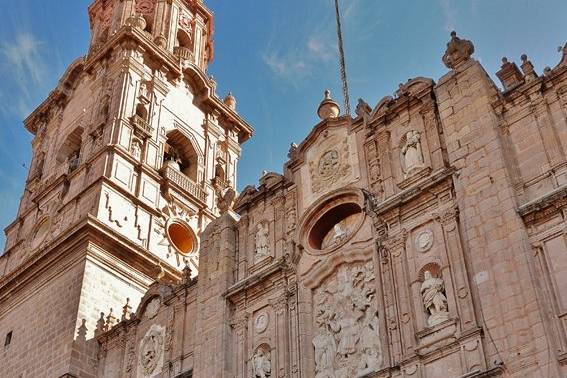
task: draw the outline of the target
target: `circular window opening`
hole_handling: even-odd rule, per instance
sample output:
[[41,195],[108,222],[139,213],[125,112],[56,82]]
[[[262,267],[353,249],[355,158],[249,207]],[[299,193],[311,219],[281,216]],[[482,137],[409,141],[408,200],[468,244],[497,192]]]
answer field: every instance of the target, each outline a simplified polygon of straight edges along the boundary
[[193,252],[196,243],[194,234],[190,227],[178,222],[172,222],[167,228],[167,233],[169,240],[176,250],[182,254],[187,255]]
[[334,207],[328,211],[314,224],[309,233],[308,239],[309,245],[312,249],[318,250],[322,250],[338,246],[344,243],[353,233],[360,223],[362,211],[360,205],[353,203],[343,203]]

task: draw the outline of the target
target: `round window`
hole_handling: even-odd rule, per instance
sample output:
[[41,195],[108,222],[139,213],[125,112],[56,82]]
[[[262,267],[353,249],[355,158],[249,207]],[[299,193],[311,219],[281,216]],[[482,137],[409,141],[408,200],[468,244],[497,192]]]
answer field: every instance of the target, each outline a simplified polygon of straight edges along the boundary
[[173,247],[180,253],[184,255],[187,255],[193,252],[196,248],[196,238],[194,233],[191,228],[187,225],[178,221],[172,221],[167,227],[167,235],[170,242]]
[[357,190],[347,189],[342,189],[330,194],[330,196],[317,202],[311,210],[307,212],[303,219],[300,234],[300,239],[302,239],[308,253],[317,255],[329,253],[346,244],[356,233],[364,221],[365,217],[362,205],[364,202],[363,194]]

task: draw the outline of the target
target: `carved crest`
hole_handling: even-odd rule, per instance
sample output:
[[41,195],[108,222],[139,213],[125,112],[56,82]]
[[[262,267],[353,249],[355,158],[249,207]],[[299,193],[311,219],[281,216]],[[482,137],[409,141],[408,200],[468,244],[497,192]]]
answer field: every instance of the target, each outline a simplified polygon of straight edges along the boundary
[[311,175],[312,186],[312,190],[314,193],[318,193],[332,186],[336,183],[343,177],[350,175],[352,168],[349,162],[349,147],[347,142],[345,139],[340,146],[340,148],[327,150],[316,160],[309,163],[309,167]]

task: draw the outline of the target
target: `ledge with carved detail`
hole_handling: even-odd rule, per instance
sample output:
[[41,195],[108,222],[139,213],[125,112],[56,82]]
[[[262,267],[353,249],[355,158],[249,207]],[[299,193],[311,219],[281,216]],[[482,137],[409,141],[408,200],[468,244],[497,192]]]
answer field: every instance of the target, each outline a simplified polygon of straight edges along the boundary
[[172,186],[183,193],[196,200],[203,206],[206,206],[207,193],[204,189],[176,168],[169,165],[164,165],[160,172],[163,178],[164,185],[168,186]]
[[135,115],[130,118],[130,120],[135,132],[139,132],[148,137],[152,137],[153,133],[154,130],[146,120],[141,117],[137,115]]

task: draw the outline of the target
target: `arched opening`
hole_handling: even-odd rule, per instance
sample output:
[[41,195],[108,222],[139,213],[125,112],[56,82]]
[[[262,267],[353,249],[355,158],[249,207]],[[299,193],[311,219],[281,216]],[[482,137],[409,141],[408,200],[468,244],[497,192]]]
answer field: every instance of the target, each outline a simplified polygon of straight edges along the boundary
[[58,164],[63,164],[67,162],[70,170],[73,170],[78,167],[79,163],[81,149],[82,137],[84,130],[82,127],[78,127],[69,134],[64,142],[61,146],[56,156],[56,160]]
[[146,14],[142,16],[143,17],[146,23],[146,25],[144,29],[144,31],[150,34],[154,33],[153,32],[153,17],[150,16],[152,15]]
[[177,47],[188,48],[186,49],[192,50],[192,42],[191,38],[188,33],[184,30],[180,29],[177,33],[176,44]]
[[140,103],[136,106],[136,116],[137,116],[143,120],[146,121],[148,121],[148,111],[145,105],[144,105]]
[[167,141],[164,150],[164,158],[163,162],[165,166],[178,170],[195,182],[198,180],[197,174],[198,172],[198,154],[189,138],[188,138],[178,130],[174,130],[167,135]]

